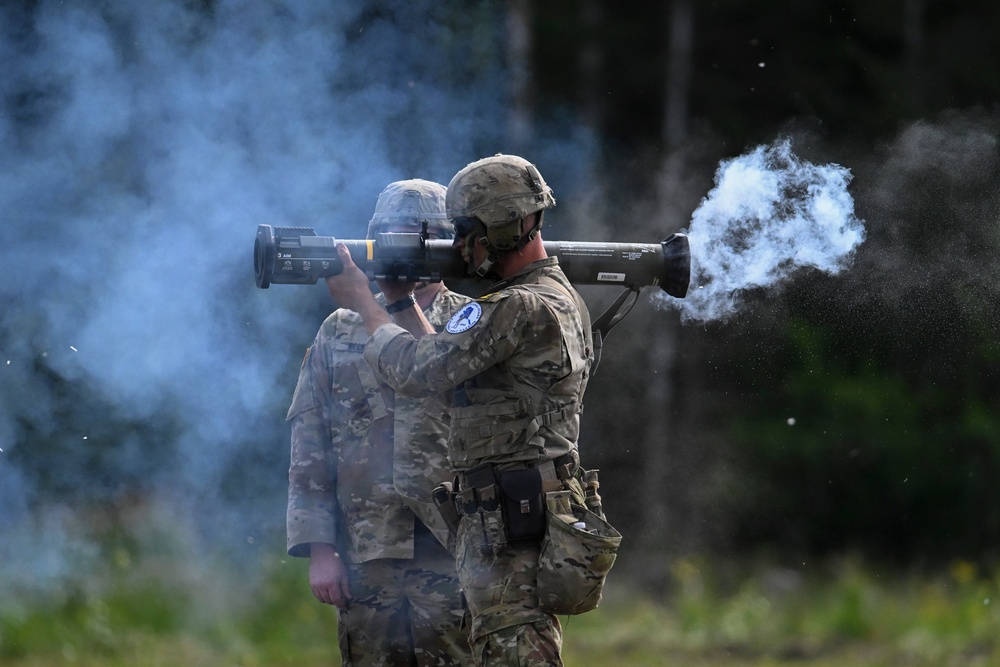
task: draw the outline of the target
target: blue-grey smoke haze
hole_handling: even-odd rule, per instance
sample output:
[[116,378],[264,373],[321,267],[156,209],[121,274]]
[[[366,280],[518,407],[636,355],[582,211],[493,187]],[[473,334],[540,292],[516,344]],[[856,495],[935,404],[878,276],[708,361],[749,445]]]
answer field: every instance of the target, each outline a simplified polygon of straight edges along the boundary
[[[484,154],[505,149],[497,90],[502,88],[502,58],[487,57],[503,36],[470,32],[439,19],[431,3],[404,3],[390,16],[362,12],[362,3],[295,2],[130,2],[70,3],[45,1],[0,7],[0,101],[0,207],[4,220],[0,259],[7,273],[0,290],[0,533],[12,535],[32,521],[28,510],[74,499],[73,489],[88,487],[90,497],[125,493],[132,482],[214,526],[247,531],[282,519],[281,502],[253,496],[260,485],[280,489],[288,456],[281,412],[273,407],[288,402],[299,358],[322,318],[321,301],[312,290],[256,290],[252,280],[252,243],[256,224],[307,225],[336,236],[359,237],[385,183],[417,176],[447,183],[454,171]],[[0,550],[8,565],[26,557],[39,564],[66,544],[54,521],[40,519],[29,532],[36,549],[21,551],[12,536]],[[574,163],[575,144],[539,144],[533,159],[555,165]],[[20,467],[32,447],[46,447],[46,469]],[[34,482],[40,477],[66,498],[41,498]],[[241,490],[238,473],[259,460],[259,470]],[[106,425],[147,424],[132,438]],[[67,397],[87,397],[86,404],[67,405]]]

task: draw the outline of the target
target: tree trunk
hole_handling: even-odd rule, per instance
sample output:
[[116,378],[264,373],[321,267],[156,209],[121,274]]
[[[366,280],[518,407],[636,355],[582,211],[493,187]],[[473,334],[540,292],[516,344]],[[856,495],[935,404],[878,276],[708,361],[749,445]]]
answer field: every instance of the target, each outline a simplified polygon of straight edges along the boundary
[[[643,413],[647,419],[643,458],[647,481],[643,509],[642,549],[646,556],[643,570],[645,580],[652,590],[664,591],[669,580],[669,556],[685,549],[689,532],[682,523],[690,520],[690,490],[687,486],[691,477],[685,473],[685,443],[675,436],[684,429],[676,422],[681,417],[674,388],[679,380],[677,340],[681,332],[677,317],[657,317],[657,344],[648,346],[646,405]],[[683,184],[684,157],[681,147],[686,137],[693,37],[693,9],[691,0],[673,0],[669,17],[663,134],[665,153],[658,181],[659,200],[658,212],[661,219],[678,219],[677,203],[686,199],[673,196]]]
[[579,81],[582,92],[582,119],[585,126],[596,133],[600,132],[604,121],[605,111],[604,97],[601,93],[604,55],[597,39],[603,20],[602,6],[600,0],[581,0],[580,9],[580,20],[582,36],[578,60]]
[[581,238],[598,239],[605,237],[609,222],[608,179],[603,170],[599,142],[591,138],[601,137],[607,113],[606,96],[601,93],[604,88],[604,50],[598,38],[601,32],[604,15],[601,0],[581,0],[578,17],[580,39],[577,57],[577,87],[580,92],[580,113],[581,131],[579,135],[589,150],[580,157],[585,162],[586,174],[584,181],[588,186],[575,193],[563,219],[570,221],[574,228],[572,232]]
[[669,22],[668,60],[663,135],[667,152],[668,164],[672,155],[687,136],[688,104],[692,66],[693,32],[693,9],[691,0],[673,0]]
[[925,105],[925,98],[922,74],[924,60],[926,0],[907,0],[904,6],[903,21],[903,33],[906,52],[906,60],[905,65],[907,89],[907,95],[912,107],[912,115],[916,117],[922,115]]
[[511,0],[507,14],[506,26],[509,81],[509,91],[511,103],[507,131],[512,153],[523,154],[530,145],[533,132],[532,85],[533,76],[532,63],[532,36],[530,2],[526,0]]

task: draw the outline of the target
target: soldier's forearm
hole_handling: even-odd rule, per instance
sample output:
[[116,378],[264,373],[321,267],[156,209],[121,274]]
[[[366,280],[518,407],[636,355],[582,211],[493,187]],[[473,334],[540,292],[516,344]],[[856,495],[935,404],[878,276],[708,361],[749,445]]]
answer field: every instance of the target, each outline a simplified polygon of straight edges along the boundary
[[370,336],[380,327],[385,324],[389,324],[393,323],[393,318],[372,296],[358,304],[358,312],[364,322],[368,336]]

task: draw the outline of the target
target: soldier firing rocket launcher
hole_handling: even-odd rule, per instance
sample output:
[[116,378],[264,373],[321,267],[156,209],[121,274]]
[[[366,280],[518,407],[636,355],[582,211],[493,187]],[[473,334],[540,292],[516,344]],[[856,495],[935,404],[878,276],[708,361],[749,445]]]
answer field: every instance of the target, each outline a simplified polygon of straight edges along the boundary
[[[687,236],[676,232],[658,244],[544,241],[547,255],[558,257],[560,266],[572,284],[621,286],[634,293],[647,286],[659,286],[669,295],[679,298],[686,297],[690,276],[690,250]],[[412,282],[469,278],[469,269],[451,240],[429,239],[425,233],[385,233],[371,240],[340,240],[349,250],[353,261],[373,280]],[[261,223],[257,230],[254,248],[254,271],[257,288],[267,288],[272,284],[314,284],[324,277],[339,274],[343,268],[336,251],[337,238],[317,235],[311,227],[275,227]]]

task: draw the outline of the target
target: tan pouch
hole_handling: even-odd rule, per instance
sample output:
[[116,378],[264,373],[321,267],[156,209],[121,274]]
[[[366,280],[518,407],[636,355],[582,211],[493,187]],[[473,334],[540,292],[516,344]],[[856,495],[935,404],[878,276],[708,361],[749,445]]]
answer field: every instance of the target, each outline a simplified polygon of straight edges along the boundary
[[567,615],[581,614],[597,607],[602,597],[605,580],[616,559],[617,551],[621,541],[621,534],[604,519],[571,500],[571,491],[554,491],[545,494],[546,510],[546,535],[542,543],[538,562],[537,593],[541,609],[554,614]]

